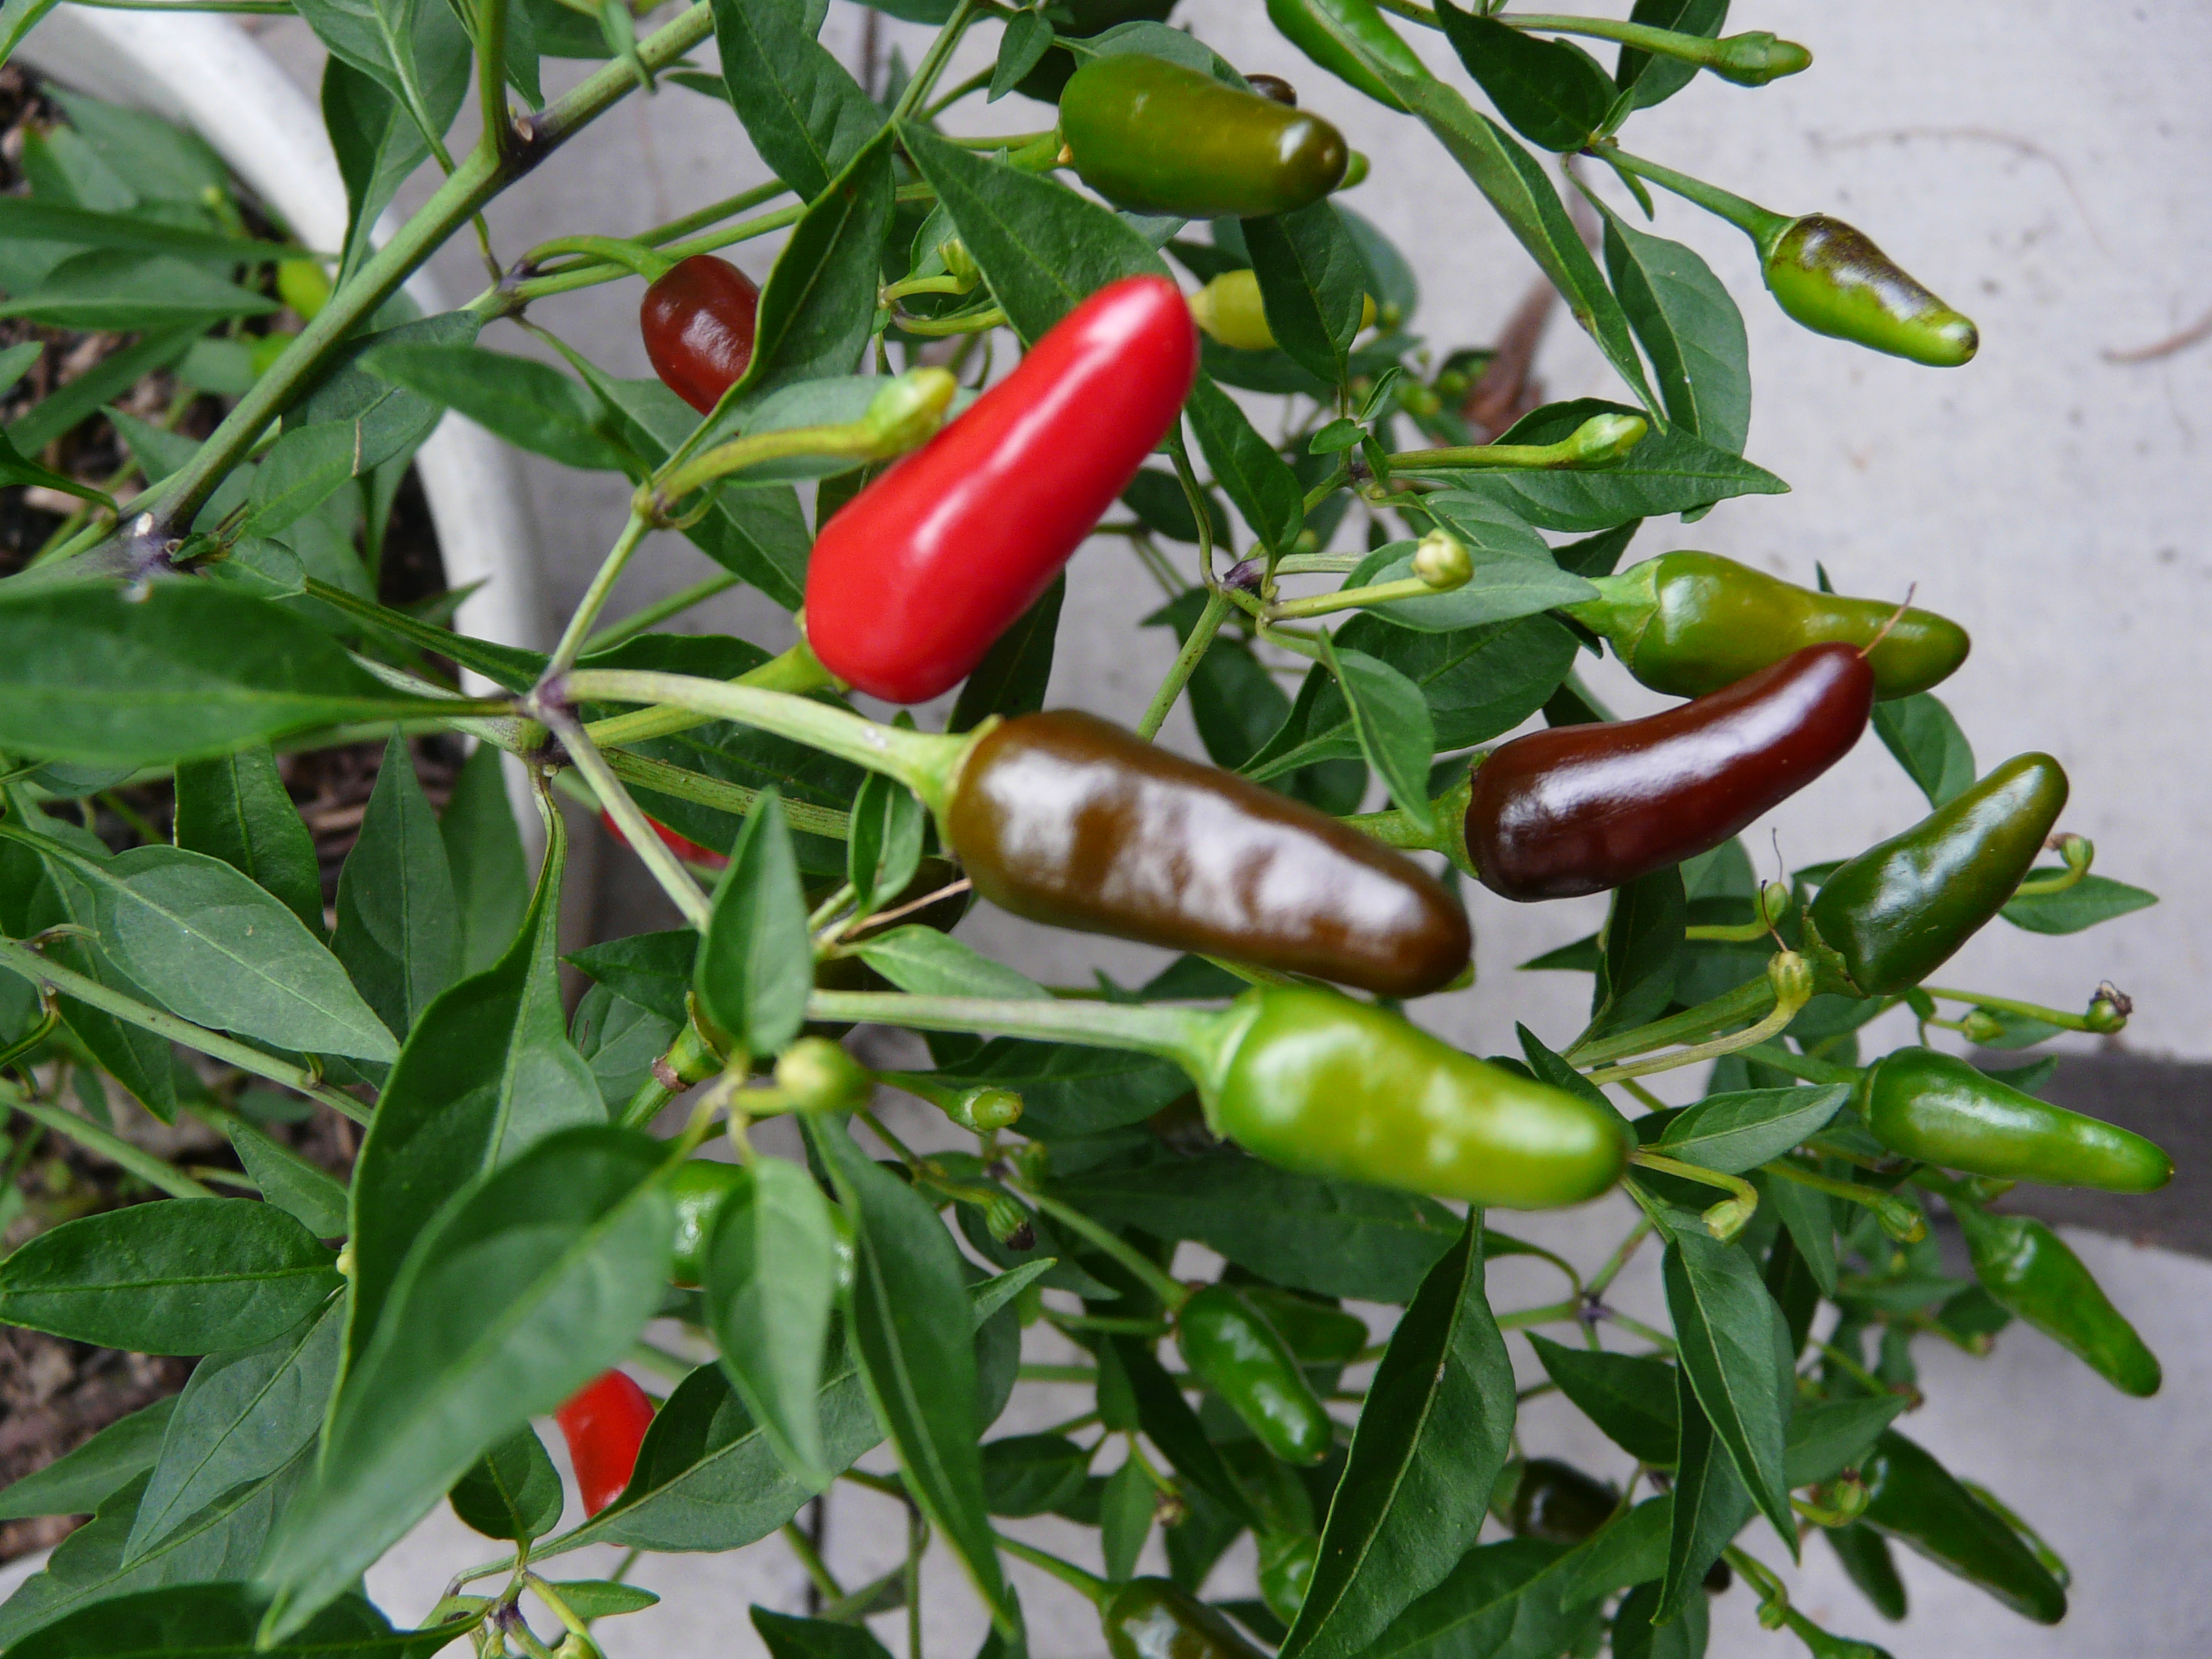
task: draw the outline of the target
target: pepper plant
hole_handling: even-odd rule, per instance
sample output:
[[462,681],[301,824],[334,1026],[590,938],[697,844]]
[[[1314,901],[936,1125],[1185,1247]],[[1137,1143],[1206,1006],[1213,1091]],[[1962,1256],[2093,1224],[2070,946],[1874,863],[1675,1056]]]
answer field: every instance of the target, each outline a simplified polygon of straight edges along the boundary
[[[1907,1437],[1918,1340],[1981,1350],[2017,1319],[2136,1395],[2158,1387],[2158,1364],[2055,1233],[1994,1205],[2016,1180],[2147,1191],[2171,1173],[2156,1146],[2037,1099],[2056,1061],[1988,1072],[1930,1043],[2019,1048],[2126,1021],[2109,985],[2075,1013],[1927,981],[1980,927],[2070,933],[2152,901],[2092,871],[2056,758],[2025,755],[1986,773],[1932,690],[1967,654],[1954,622],[1681,552],[1622,568],[1641,522],[1784,487],[1745,453],[1752,387],[1737,303],[1702,259],[1650,227],[1651,186],[1745,229],[1775,302],[1808,328],[1937,367],[1972,356],[1974,327],[1838,221],[1783,216],[1622,147],[1633,115],[1713,75],[1754,88],[1812,59],[1704,0],[1639,0],[1630,21],[1365,0],[1268,0],[1300,77],[1242,74],[1148,0],[883,0],[937,33],[881,102],[817,43],[823,3],[711,0],[651,26],[619,3],[293,4],[331,49],[323,100],[355,218],[341,250],[258,243],[52,167],[0,210],[64,255],[13,263],[4,314],[189,344],[285,300],[305,325],[255,349],[206,440],[133,442],[147,486],[120,502],[30,453],[89,410],[10,426],[7,477],[89,500],[0,591],[0,1097],[17,1133],[73,1138],[138,1174],[150,1200],[51,1227],[0,1261],[0,1320],[114,1347],[202,1357],[188,1388],[0,1496],[11,1514],[94,1514],[0,1613],[0,1645],[28,1655],[615,1652],[642,1592],[560,1573],[572,1550],[795,1550],[822,1593],[817,1616],[754,1615],[775,1655],[881,1653],[867,1620],[902,1610],[920,1652],[919,1579],[836,1583],[793,1520],[840,1480],[893,1493],[964,1570],[998,1656],[1026,1650],[1011,1559],[1094,1603],[1114,1656],[1699,1654],[1712,1593],[1746,1595],[1820,1659],[1877,1651],[1811,1624],[1770,1565],[1821,1534],[1884,1620],[1904,1615],[1899,1542],[2039,1621],[2063,1617],[2066,1571],[2030,1523]],[[368,554],[406,459],[447,408],[558,462],[626,476],[630,517],[550,654],[471,639],[334,566]],[[1490,355],[1423,340],[1407,263],[1340,195],[1365,172],[1328,116],[1363,97],[1404,112],[1443,210],[1495,212],[1620,377],[1617,398],[1539,406],[1500,432],[1474,423]],[[717,98],[775,177],[661,226],[592,224],[532,250],[501,249],[477,215],[627,96]],[[1528,965],[1594,975],[1590,1020],[1484,1060],[1430,1034],[1427,996],[1461,989],[1485,907],[1604,890],[1607,927]],[[1094,531],[1160,588],[1181,651],[1146,708],[1043,711],[1066,561]],[[1858,743],[1870,723],[1933,809],[1889,841],[1761,885],[1736,833]],[[573,956],[592,986],[568,1019],[555,975],[568,796],[603,814],[683,920]],[[971,901],[1177,953],[1143,986],[1042,987],[951,932]],[[388,736],[359,838],[327,908],[276,753]],[[490,1541],[420,1631],[393,1631],[360,1575],[443,1502]],[[560,293],[637,279],[651,381],[618,379],[558,332]],[[101,1121],[116,1097],[224,1126],[239,1156],[221,1194]],[[270,1086],[364,1131],[343,1185],[259,1133],[240,1101]],[[1601,1264],[1518,1241],[1509,1212],[1620,1190],[1626,1234]],[[1620,1455],[1579,1471],[1516,1433],[1516,1374],[1586,1413]],[[665,629],[685,607],[743,582],[796,614],[790,649]],[[457,235],[491,267],[469,306],[416,317],[398,286]],[[1680,707],[1615,722],[1573,675],[1578,652],[1607,650]],[[632,560],[684,560],[680,534],[717,573],[629,617],[607,605]],[[406,738],[434,730],[477,745],[443,825],[414,781]],[[1048,1433],[993,1432],[1024,1382],[1090,1385],[1096,1408]],[[494,801],[502,754],[535,786],[545,848],[532,884]],[[838,1039],[863,1024],[927,1034],[928,1068],[875,1076]],[[874,1113],[879,1087],[927,1103],[968,1151],[912,1152]],[[1559,1274],[1558,1299],[1493,1311],[1484,1264],[1515,1255]],[[1629,1319],[1610,1297],[1638,1253],[1660,1256],[1670,1330]],[[1243,1532],[1257,1536],[1261,1598],[1208,1601],[1215,1565]],[[168,824],[77,806],[118,783],[167,781]],[[444,181],[380,247],[368,228],[425,155]],[[1100,1530],[1084,1562],[1042,1552],[1019,1522],[1050,1511]],[[942,730],[862,716],[846,693],[918,704],[959,687]],[[535,1419],[567,1435],[586,1515],[572,1527]],[[1901,1006],[1923,1041],[1877,1060],[1859,1033]],[[1711,1062],[1702,1099],[1669,1108],[1643,1079]],[[1187,696],[1210,765],[1152,742]],[[757,292],[714,251],[782,239]],[[539,95],[544,56],[604,59],[568,94]],[[750,1127],[795,1115],[805,1160],[763,1152]],[[444,133],[473,85],[483,138],[452,155]],[[654,1318],[680,1321],[705,1364],[640,1341]],[[1960,1227],[1974,1279],[1947,1273],[1931,1218]],[[949,84],[957,46],[996,39],[988,67]],[[1134,1572],[1157,1526],[1170,1576]],[[10,0],[5,47],[45,9]],[[1184,1241],[1226,1264],[1193,1285]]]

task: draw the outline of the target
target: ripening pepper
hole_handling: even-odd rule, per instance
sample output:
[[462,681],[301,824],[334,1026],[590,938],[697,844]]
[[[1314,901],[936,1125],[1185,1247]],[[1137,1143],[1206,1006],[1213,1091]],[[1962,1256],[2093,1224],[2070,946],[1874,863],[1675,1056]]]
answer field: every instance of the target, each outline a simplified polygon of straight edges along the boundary
[[1176,1345],[1191,1372],[1238,1416],[1271,1454],[1285,1462],[1308,1466],[1325,1459],[1334,1441],[1334,1425],[1289,1346],[1264,1316],[1232,1285],[1215,1283],[1193,1294],[1176,1316]]
[[[684,862],[703,869],[717,872],[727,867],[727,856],[707,848],[656,820],[648,819],[659,837],[666,847]],[[619,844],[628,846],[627,836],[610,812],[603,808],[599,815],[602,826]]]
[[1268,1608],[1287,1626],[1294,1623],[1310,1589],[1318,1555],[1319,1537],[1312,1534],[1263,1536],[1260,1543],[1259,1589]]
[[555,1413],[568,1446],[586,1516],[597,1515],[617,1498],[630,1480],[643,1438],[653,1419],[653,1403],[635,1382],[619,1370],[608,1370],[580,1389]]
[[1873,1452],[1861,1463],[1861,1475],[1869,1495],[1863,1522],[1982,1589],[2017,1612],[2039,1623],[2055,1624],[2066,1613],[2066,1594],[2011,1528],[1979,1501],[1926,1451],[1893,1430],[1884,1431]]
[[668,1190],[675,1206],[676,1218],[671,1279],[675,1285],[696,1287],[702,1282],[704,1251],[708,1232],[724,1199],[746,1179],[743,1165],[696,1157],[680,1164],[671,1178]]
[[1851,984],[1866,996],[1887,995],[1918,983],[1999,912],[2031,867],[2068,799],[2068,779],[2057,761],[2046,755],[2032,753],[2013,757],[1907,830],[1860,854],[1829,875],[1808,909],[1808,939],[1838,959]]
[[1101,1607],[1102,1624],[1110,1659],[1263,1659],[1259,1650],[1245,1639],[1224,1615],[1187,1593],[1169,1579],[1138,1577],[1109,1591]]
[[1468,1056],[1385,1009],[1303,985],[1249,991],[1233,1004],[1200,1084],[1209,1121],[1216,1132],[1283,1168],[1489,1206],[1534,1209],[1580,1203],[1610,1188],[1623,1173],[1632,1143],[1624,1126],[1600,1105]]
[[1572,1546],[1591,1536],[1619,1511],[1619,1495],[1613,1487],[1559,1460],[1538,1458],[1509,1464],[1492,1494],[1492,1509],[1516,1535]]
[[1091,714],[1062,710],[1020,717],[983,731],[962,763],[940,823],[978,893],[1017,915],[1063,927],[1100,933],[1331,980],[1392,996],[1416,996],[1441,988],[1465,968],[1472,939],[1464,909],[1419,866],[1313,809],[1231,775],[1175,756]]
[[957,418],[863,489],[823,527],[810,559],[805,615],[809,644],[822,664],[848,684],[892,702],[919,703],[952,688],[1044,591],[1176,418],[1196,373],[1197,342],[1188,307],[1176,285],[1163,276],[1140,276],[1114,283],[1091,296],[1039,340],[1015,369]]
[[1861,231],[1825,214],[1812,214],[1788,222],[1775,235],[1760,238],[1763,276],[1784,313],[1809,329],[1929,366],[1959,367],[1973,358],[1979,343],[1976,325],[1903,270]]
[[[1247,268],[1225,271],[1206,283],[1188,301],[1194,320],[1202,331],[1222,345],[1242,350],[1268,350],[1278,344],[1267,320],[1255,271]],[[1363,296],[1362,330],[1373,325],[1376,313],[1373,297]]]
[[711,410],[725,392],[744,376],[755,346],[759,289],[729,262],[702,253],[684,259],[648,285],[640,308],[640,330],[648,360],[662,382],[702,414]]
[[1078,176],[1110,201],[1139,212],[1199,218],[1265,216],[1289,212],[1321,199],[1339,185],[1347,168],[1349,150],[1340,131],[1320,118],[1218,81],[1210,75],[1145,54],[1119,53],[1093,58],[1071,77],[1060,100],[1060,129]]
[[2154,1395],[2163,1381],[2160,1364],[2124,1316],[2112,1304],[2087,1267],[2051,1228],[2034,1218],[1991,1214],[1961,1201],[1952,1206],[1965,1234],[1976,1276],[2000,1305],[2052,1338],[2125,1393],[2142,1398]]
[[1868,1130],[1889,1150],[1946,1169],[1998,1179],[2131,1194],[2157,1190],[2172,1177],[2172,1158],[2154,1143],[2120,1127],[2056,1106],[1990,1077],[1960,1059],[1921,1047],[1906,1047],[1884,1056],[1869,1078],[1863,1110]]
[[1883,1617],[1893,1622],[1903,1620],[1907,1613],[1907,1594],[1883,1534],[1862,1522],[1839,1528],[1820,1529],[1853,1583]]
[[1863,655],[1846,645],[1811,646],[1719,691],[1643,720],[1556,726],[1517,738],[1495,750],[1474,770],[1463,823],[1467,866],[1490,890],[1515,901],[1562,898],[1603,890],[1712,849],[1820,775],[1850,750],[1864,730],[1874,697],[1875,676]]
[[1267,14],[1279,33],[1317,64],[1386,106],[1403,113],[1405,103],[1346,41],[1355,42],[1367,55],[1388,65],[1394,72],[1422,81],[1429,77],[1425,65],[1383,18],[1371,0],[1267,0]]
[[1878,701],[1905,696],[1932,689],[1964,663],[1972,643],[1964,629],[1942,616],[1875,599],[1855,599],[1802,588],[1716,554],[1684,549],[1644,562],[1619,574],[1595,579],[1601,598],[1566,608],[1569,614],[1607,639],[1625,667],[1644,685],[1669,695],[1696,697],[1723,688],[1809,645],[1833,641],[1868,649]]

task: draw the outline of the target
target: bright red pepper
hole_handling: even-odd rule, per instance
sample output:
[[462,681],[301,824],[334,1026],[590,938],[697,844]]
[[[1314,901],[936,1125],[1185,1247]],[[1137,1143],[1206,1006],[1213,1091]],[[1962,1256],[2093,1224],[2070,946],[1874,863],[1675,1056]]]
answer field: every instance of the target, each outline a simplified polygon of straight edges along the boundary
[[586,1516],[594,1516],[615,1500],[629,1482],[643,1437],[654,1416],[652,1402],[637,1383],[619,1370],[609,1370],[588,1384],[560,1407],[555,1416],[568,1444]]
[[1193,381],[1198,355],[1195,329],[1181,292],[1163,276],[1139,276],[1112,283],[1088,299],[1042,338],[1004,381],[855,497],[823,527],[812,551],[805,609],[809,644],[822,663],[847,684],[895,703],[919,703],[951,689],[1046,588],[1174,422]]
[[744,375],[754,351],[759,290],[749,277],[726,261],[704,254],[686,258],[649,285],[641,306],[640,326],[647,357],[661,380],[701,413],[709,412],[725,391]]
[[[684,861],[704,869],[718,872],[727,866],[727,856],[714,851],[654,820],[648,820],[665,845]],[[603,808],[599,817],[604,827],[617,842],[628,847],[628,839],[610,813]]]

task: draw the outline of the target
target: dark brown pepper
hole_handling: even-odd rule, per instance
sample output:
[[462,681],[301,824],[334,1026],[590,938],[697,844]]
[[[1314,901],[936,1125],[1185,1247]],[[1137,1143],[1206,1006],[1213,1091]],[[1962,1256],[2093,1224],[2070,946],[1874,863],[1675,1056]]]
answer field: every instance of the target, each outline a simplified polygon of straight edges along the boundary
[[1445,985],[1466,967],[1472,940],[1460,903],[1417,864],[1332,818],[1241,778],[1172,755],[1111,724],[1079,712],[1059,711],[1018,717],[984,734],[967,759],[952,792],[944,828],[979,893],[1011,912],[1037,921],[1308,975],[1392,996],[1420,995]]
[[1467,854],[1484,885],[1513,901],[1554,899],[1604,890],[1713,848],[1828,769],[1857,742],[1870,714],[1875,684],[1872,670],[1856,647],[1832,643],[1813,646],[1714,693],[1643,720],[1555,727],[1516,739],[1493,752],[1474,772],[1465,825]]

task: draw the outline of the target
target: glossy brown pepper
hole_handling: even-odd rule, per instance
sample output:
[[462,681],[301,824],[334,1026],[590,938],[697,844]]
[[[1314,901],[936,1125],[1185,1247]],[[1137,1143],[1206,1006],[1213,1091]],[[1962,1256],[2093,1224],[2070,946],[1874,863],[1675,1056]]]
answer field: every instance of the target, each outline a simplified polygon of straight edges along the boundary
[[709,412],[725,391],[744,375],[754,350],[759,290],[744,274],[724,260],[703,254],[684,258],[649,286],[641,306],[640,329],[649,361],[659,379],[699,412]]
[[1710,850],[1809,782],[1848,752],[1866,728],[1875,691],[1874,672],[1858,650],[1846,644],[1814,645],[1709,696],[1642,720],[1554,727],[1504,744],[1474,770],[1465,824],[1466,849],[1475,873],[1491,890],[1516,901],[1562,898],[1603,890]]
[[1009,912],[1062,927],[1095,932],[1322,978],[1391,996],[1417,996],[1444,986],[1467,966],[1471,929],[1460,903],[1417,864],[1332,818],[1232,775],[1176,757],[1088,714],[1060,710],[1019,717],[979,738],[952,789],[943,827],[978,892]]

